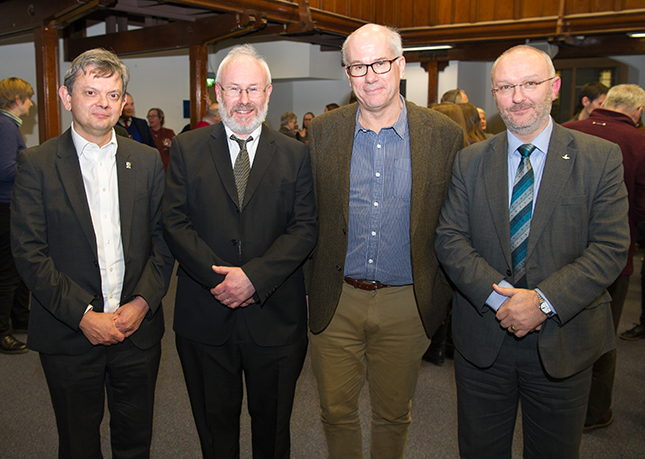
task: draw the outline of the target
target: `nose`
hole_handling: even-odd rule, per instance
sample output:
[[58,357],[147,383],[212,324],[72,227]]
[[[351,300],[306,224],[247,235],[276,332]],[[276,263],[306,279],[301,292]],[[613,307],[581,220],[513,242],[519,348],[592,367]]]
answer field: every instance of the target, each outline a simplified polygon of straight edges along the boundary
[[240,94],[239,96],[239,100],[240,100],[245,104],[250,100],[248,92],[246,89],[243,89]]
[[525,100],[525,95],[522,87],[518,85],[517,85],[513,88],[513,92],[512,97],[514,102],[519,103]]

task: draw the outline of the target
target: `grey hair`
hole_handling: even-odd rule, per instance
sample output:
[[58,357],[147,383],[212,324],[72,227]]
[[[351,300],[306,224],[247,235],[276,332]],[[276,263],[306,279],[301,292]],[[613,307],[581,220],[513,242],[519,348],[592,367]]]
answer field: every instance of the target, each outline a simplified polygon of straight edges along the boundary
[[539,55],[546,63],[549,75],[549,78],[555,77],[556,73],[555,68],[551,59],[549,55],[543,51],[537,48],[527,45],[517,45],[507,50],[498,57],[495,61],[492,67],[491,72],[491,83],[497,66],[501,59],[506,56],[513,53],[520,51],[528,51],[533,52]]
[[125,96],[130,77],[129,68],[113,53],[101,48],[89,50],[76,57],[69,68],[65,73],[63,85],[67,88],[68,94],[72,94],[75,81],[80,71],[85,74],[89,71],[97,77],[104,78],[109,78],[116,74],[120,76],[122,83],[122,98],[126,97]]
[[645,91],[640,86],[633,84],[620,84],[610,88],[603,104],[603,108],[611,109],[619,107],[624,107],[627,111],[635,110],[641,107],[645,106]]
[[247,44],[240,45],[233,47],[219,65],[216,75],[216,83],[221,86],[221,75],[222,69],[234,59],[243,56],[248,56],[254,58],[261,66],[264,70],[266,75],[266,86],[270,85],[272,81],[271,78],[271,73],[268,65],[264,57],[260,55],[256,49],[251,45],[247,43]]
[[350,41],[355,34],[363,29],[368,27],[381,29],[385,32],[392,51],[394,52],[394,57],[398,57],[403,56],[402,40],[400,34],[393,28],[386,26],[375,24],[367,24],[357,29],[348,36],[344,42],[341,50],[343,65],[349,65],[347,49]]

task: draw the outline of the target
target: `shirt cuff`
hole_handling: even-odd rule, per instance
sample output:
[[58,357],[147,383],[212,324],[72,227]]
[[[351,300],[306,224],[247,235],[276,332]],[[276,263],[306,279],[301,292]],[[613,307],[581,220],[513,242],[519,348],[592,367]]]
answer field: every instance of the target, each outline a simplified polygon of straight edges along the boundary
[[[498,311],[501,305],[509,298],[505,296],[498,293],[493,290],[485,303],[495,311]],[[515,287],[505,280],[503,280],[497,284],[501,287],[508,288],[513,288]]]

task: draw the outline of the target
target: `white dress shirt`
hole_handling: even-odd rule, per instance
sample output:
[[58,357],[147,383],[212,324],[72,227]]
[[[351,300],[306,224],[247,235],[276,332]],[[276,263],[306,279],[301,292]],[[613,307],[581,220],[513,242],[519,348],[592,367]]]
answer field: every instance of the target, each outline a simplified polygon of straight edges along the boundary
[[[252,167],[259,142],[260,137],[262,129],[262,125],[255,129],[250,135],[254,140],[247,142],[246,146],[249,157],[250,165]],[[240,151],[240,147],[237,141],[230,139],[230,135],[236,135],[229,128],[225,126],[225,129],[231,161],[232,167],[234,167],[236,158]]]
[[116,162],[117,138],[113,129],[111,139],[103,148],[85,139],[77,134],[72,123],[72,136],[78,157],[88,204],[90,211],[96,239],[103,297],[104,301],[104,312],[114,313],[119,306],[123,285],[125,269],[120,220],[119,194]]

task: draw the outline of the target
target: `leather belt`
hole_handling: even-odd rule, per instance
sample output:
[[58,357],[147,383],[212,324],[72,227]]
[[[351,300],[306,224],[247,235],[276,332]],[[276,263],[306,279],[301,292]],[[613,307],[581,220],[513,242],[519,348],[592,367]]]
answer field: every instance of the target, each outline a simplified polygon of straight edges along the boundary
[[377,281],[363,280],[358,280],[347,277],[344,277],[344,281],[350,285],[356,288],[369,291],[373,291],[382,288],[388,287],[388,285],[384,285]]

